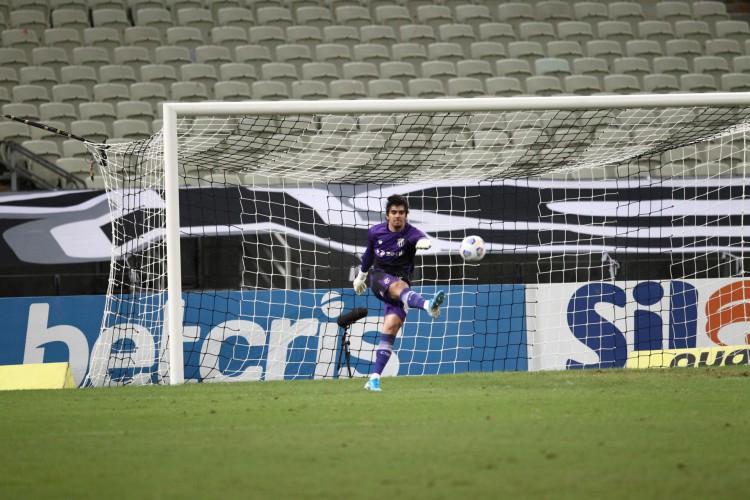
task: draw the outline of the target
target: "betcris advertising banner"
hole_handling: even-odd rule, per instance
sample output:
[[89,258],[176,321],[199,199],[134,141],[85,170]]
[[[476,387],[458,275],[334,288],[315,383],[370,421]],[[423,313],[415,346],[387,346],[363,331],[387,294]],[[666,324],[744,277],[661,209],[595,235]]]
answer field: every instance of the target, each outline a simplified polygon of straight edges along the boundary
[[[373,362],[382,324],[382,304],[373,297],[354,297],[350,290],[314,291],[268,290],[262,291],[192,293],[183,295],[185,306],[183,345],[186,382],[332,378],[368,375]],[[112,329],[117,331],[116,342],[99,336],[105,301],[104,296],[0,299],[0,365],[69,361],[77,384],[81,385],[87,374],[111,384],[146,383],[158,381],[161,332],[151,332],[147,324],[118,324]],[[473,288],[470,292],[461,287],[448,287],[442,317],[433,320],[423,311],[412,310],[395,345],[395,352],[388,365],[386,375],[414,375],[502,370],[526,370],[524,287],[520,285],[488,285]],[[355,323],[348,329],[349,364],[342,343],[342,330],[336,323],[338,316],[357,307],[368,307],[368,315]],[[429,295],[436,290],[421,286],[420,291]],[[451,308],[451,296],[460,297]]]
[[530,317],[528,335],[531,370],[634,367],[711,366],[748,364],[750,337],[750,280],[734,279],[698,280],[599,282],[532,286],[527,289],[527,313]]

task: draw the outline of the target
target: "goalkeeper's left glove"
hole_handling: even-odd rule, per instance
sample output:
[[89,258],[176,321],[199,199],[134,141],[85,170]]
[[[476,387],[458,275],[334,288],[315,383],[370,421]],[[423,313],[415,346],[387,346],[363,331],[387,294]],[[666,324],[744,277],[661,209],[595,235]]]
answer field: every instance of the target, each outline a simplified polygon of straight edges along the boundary
[[415,246],[416,250],[427,250],[431,248],[431,242],[430,240],[426,238],[421,238],[423,239],[418,240]]
[[366,281],[367,273],[360,270],[358,274],[355,278],[353,282],[353,287],[357,295],[360,295],[364,293],[366,289]]

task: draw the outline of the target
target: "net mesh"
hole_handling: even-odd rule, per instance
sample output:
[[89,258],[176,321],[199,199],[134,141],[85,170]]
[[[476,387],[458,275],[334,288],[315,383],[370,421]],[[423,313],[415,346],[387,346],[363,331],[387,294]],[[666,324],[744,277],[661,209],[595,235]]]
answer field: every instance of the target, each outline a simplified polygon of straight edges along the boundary
[[[409,221],[433,238],[433,248],[418,255],[414,287],[426,296],[445,288],[449,295],[440,322],[418,311],[411,312],[397,344],[398,356],[387,366],[390,374],[421,374],[484,370],[559,368],[574,357],[590,359],[597,346],[585,338],[576,356],[565,351],[567,340],[533,333],[544,330],[546,318],[559,318],[554,294],[583,282],[632,279],[718,278],[744,272],[743,204],[748,110],[740,107],[681,107],[489,112],[195,116],[177,119],[183,273],[185,379],[193,381],[212,381],[365,376],[369,371],[382,322],[382,307],[373,297],[355,297],[350,285],[371,225],[383,221],[384,200],[392,193],[407,194],[410,204]],[[160,132],[146,141],[91,146],[108,190],[112,220],[106,226],[113,243],[112,271],[102,334],[92,355],[88,384],[162,383],[169,380],[165,331],[166,274],[163,139]],[[456,253],[462,238],[474,234],[484,237],[489,256],[479,264],[462,261]],[[335,321],[340,314],[363,304],[371,310],[366,319],[351,326],[345,338]],[[608,367],[606,355],[591,363]],[[624,281],[627,296],[637,285]],[[632,309],[621,320],[633,322]]]

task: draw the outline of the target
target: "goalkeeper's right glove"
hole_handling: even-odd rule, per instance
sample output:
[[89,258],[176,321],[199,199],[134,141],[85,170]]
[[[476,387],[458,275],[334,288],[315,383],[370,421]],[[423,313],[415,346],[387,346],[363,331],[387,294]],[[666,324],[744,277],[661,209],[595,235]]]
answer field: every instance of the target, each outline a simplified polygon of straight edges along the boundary
[[353,281],[353,287],[356,294],[360,295],[364,293],[366,289],[366,282],[367,272],[362,271],[360,270],[358,274]]

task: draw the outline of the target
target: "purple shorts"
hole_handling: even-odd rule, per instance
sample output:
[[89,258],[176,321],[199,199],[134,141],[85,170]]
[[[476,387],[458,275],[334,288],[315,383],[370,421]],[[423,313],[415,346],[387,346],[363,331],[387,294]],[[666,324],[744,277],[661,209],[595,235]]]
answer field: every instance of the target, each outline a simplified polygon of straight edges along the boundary
[[375,296],[384,303],[384,315],[395,314],[404,322],[406,315],[403,304],[399,299],[393,300],[388,292],[390,285],[402,279],[380,270],[371,270],[369,274],[370,287]]

